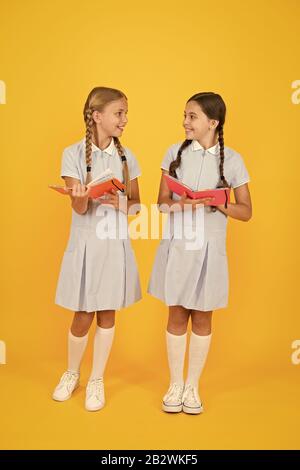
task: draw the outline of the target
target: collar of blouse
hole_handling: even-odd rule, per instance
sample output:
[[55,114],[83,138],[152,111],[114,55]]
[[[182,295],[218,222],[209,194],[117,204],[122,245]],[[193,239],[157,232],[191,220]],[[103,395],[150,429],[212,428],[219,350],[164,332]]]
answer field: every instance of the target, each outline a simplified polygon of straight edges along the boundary
[[[217,142],[217,144],[207,149],[206,148],[206,151],[214,155],[217,155],[219,152],[219,145]],[[193,140],[192,145],[192,149],[193,151],[200,150],[205,150],[204,148],[203,147],[197,140]]]
[[[115,146],[113,138],[112,138],[110,143],[105,149],[101,149],[98,147],[93,143],[92,144],[92,152],[104,152],[112,156],[114,153]],[[85,149],[85,137],[83,140],[83,146]]]

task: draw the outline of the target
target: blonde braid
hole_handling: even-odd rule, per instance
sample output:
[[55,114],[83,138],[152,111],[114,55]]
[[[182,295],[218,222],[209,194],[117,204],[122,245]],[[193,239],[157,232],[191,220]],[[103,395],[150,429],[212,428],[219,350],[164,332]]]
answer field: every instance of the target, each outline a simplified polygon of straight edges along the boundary
[[124,150],[118,138],[117,137],[113,137],[115,146],[116,146],[117,150],[122,162],[123,172],[124,183],[126,187],[126,194],[129,200],[131,199],[131,187],[129,171],[127,161]]
[[86,183],[84,184],[88,184],[92,179],[91,175],[92,155],[92,143],[93,127],[93,123],[94,123],[92,115],[93,111],[92,109],[88,108],[86,111],[85,115],[86,131],[86,162],[87,172]]

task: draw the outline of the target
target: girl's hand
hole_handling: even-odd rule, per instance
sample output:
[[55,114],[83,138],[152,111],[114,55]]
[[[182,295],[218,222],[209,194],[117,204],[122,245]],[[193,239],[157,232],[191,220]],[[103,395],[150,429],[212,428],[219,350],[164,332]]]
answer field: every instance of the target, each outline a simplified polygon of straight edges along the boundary
[[78,183],[80,184],[77,184],[73,185],[72,190],[72,199],[73,197],[75,201],[79,200],[82,201],[89,198],[88,197],[90,192],[90,187],[88,187],[85,185]]
[[72,191],[70,195],[71,196],[72,204],[72,208],[79,214],[84,214],[87,212],[89,204],[89,198],[90,188],[85,185],[79,183],[75,183],[72,187]]
[[112,189],[111,193],[104,192],[106,193],[103,194],[107,197],[105,199],[101,198],[97,198],[97,201],[102,205],[110,205],[114,207],[115,209],[119,209],[119,194],[115,191],[117,190]]
[[183,193],[181,197],[179,202],[182,206],[183,208],[184,204],[190,204],[192,208],[192,210],[195,210],[197,204],[202,204],[205,206],[210,205],[208,204],[216,198],[212,197],[211,197],[196,199],[189,198],[186,193]]

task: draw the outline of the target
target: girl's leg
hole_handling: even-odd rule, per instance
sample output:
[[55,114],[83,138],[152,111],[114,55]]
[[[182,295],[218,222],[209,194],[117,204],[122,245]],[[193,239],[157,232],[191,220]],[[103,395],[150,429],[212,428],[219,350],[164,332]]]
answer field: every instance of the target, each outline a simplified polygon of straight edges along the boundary
[[191,311],[181,306],[170,306],[166,336],[168,360],[170,372],[170,384],[176,383],[182,385],[184,384],[183,375],[184,361],[185,357],[187,333],[187,327]]
[[194,310],[191,312],[192,324],[192,330],[190,339],[189,354],[189,361],[188,374],[186,383],[198,387],[199,379],[205,364],[210,345],[211,337],[212,311],[200,311]]
[[180,412],[182,409],[182,398],[184,386],[183,372],[186,347],[187,327],[190,314],[190,310],[186,309],[181,306],[169,306],[169,315],[166,335],[167,351],[170,374],[170,385],[168,390],[163,399],[163,403],[162,407],[164,411],[171,412]]
[[183,410],[188,413],[193,413],[195,414],[200,413],[203,409],[200,398],[198,394],[198,383],[205,364],[211,341],[211,333],[212,311],[203,311],[191,310],[192,326],[189,349],[189,358],[188,373],[185,388]]
[[54,400],[60,401],[64,401],[70,398],[73,392],[79,385],[79,374],[81,361],[87,345],[88,337],[88,331],[93,320],[94,316],[94,312],[90,313],[84,312],[75,312],[72,324],[68,336],[68,370],[64,373],[54,391],[52,396]]
[[97,311],[97,325],[94,340],[93,365],[91,375],[89,380],[100,379],[104,374],[105,368],[110,352],[113,341],[115,328],[115,310],[104,310],[102,311]]
[[87,385],[85,406],[88,411],[96,411],[104,407],[105,402],[105,398],[103,377],[106,365],[110,352],[114,336],[115,322],[115,310],[104,310],[102,311],[97,311],[97,323],[94,341],[93,362],[92,371]]
[[84,312],[75,312],[68,339],[68,370],[77,373],[79,373],[81,361],[87,345],[88,339],[88,332],[91,325],[93,321],[94,316],[94,312],[90,313]]
[[211,333],[212,311],[205,312],[193,310],[191,313],[192,323],[192,329],[189,348],[189,359],[188,374],[186,383],[198,387],[199,379],[205,364],[211,341]]

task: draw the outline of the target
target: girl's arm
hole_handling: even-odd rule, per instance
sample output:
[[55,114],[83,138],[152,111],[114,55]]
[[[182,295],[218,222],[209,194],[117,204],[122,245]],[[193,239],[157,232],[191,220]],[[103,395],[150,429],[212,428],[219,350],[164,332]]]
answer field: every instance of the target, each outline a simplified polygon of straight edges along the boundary
[[91,189],[86,189],[85,185],[80,184],[80,180],[75,178],[64,176],[65,184],[68,187],[72,187],[72,193],[70,196],[72,203],[72,207],[79,215],[85,214],[88,208],[88,196]]
[[184,193],[179,200],[174,200],[170,197],[172,197],[172,193],[169,189],[166,180],[163,176],[164,173],[168,174],[169,172],[165,170],[162,170],[162,173],[160,185],[158,198],[157,202],[160,212],[173,212],[177,211],[182,210],[185,204],[189,204],[193,210],[196,208],[196,204],[202,204],[206,205],[213,198],[195,199],[189,199]]
[[224,205],[216,206],[219,210],[228,216],[243,221],[248,221],[252,216],[252,206],[250,194],[247,182],[246,183],[234,189],[234,194],[236,203],[229,203],[227,209],[225,209]]

